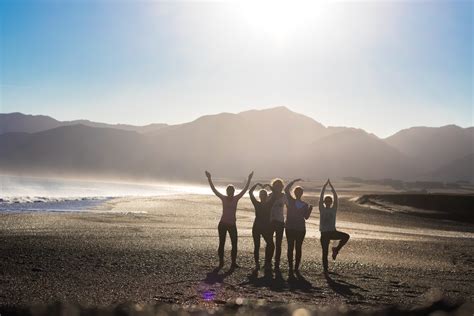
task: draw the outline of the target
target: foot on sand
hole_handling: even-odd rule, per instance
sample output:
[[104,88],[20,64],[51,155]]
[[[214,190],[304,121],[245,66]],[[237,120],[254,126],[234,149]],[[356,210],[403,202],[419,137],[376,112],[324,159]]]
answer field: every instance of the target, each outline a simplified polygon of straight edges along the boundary
[[235,262],[233,262],[230,267],[231,270],[234,270],[240,268],[240,266]]
[[256,279],[258,276],[259,271],[255,269],[254,269],[249,276],[250,279]]
[[288,278],[288,282],[292,282],[297,280],[296,279],[295,275],[293,271],[289,271],[288,276],[289,274]]
[[273,272],[271,266],[265,266],[264,269],[264,276],[265,278],[269,278],[272,279],[273,277]]

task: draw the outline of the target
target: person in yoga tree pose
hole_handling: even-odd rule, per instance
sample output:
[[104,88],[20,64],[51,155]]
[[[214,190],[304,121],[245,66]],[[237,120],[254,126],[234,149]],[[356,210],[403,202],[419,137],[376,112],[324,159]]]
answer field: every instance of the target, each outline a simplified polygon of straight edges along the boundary
[[[270,268],[271,270],[271,259],[274,249],[274,244],[270,227],[270,215],[271,209],[274,199],[269,199],[267,191],[263,188],[267,187],[271,188],[269,184],[264,185],[257,183],[250,189],[249,194],[255,209],[255,218],[252,230],[252,234],[254,242],[254,249],[255,271],[256,273],[260,268],[259,258],[260,242],[262,236],[266,243],[265,252],[265,259],[264,268],[266,271]],[[254,191],[259,186],[262,188],[259,192],[260,201],[258,201],[254,195]]]
[[[336,214],[338,206],[338,197],[335,189],[329,179],[328,179],[322,188],[319,201],[320,221],[320,225],[321,239],[320,239],[322,250],[322,258],[324,273],[328,273],[328,255],[329,245],[331,240],[339,240],[339,244],[335,247],[332,248],[332,258],[335,260],[342,247],[347,243],[350,237],[349,234],[336,230]],[[328,184],[331,188],[334,199],[329,196],[325,196],[325,192]]]
[[232,264],[230,269],[234,269],[238,267],[236,260],[237,258],[237,239],[238,237],[236,223],[236,213],[238,201],[243,197],[249,187],[251,180],[253,176],[253,172],[249,174],[246,185],[238,195],[235,195],[235,189],[233,185],[228,185],[226,189],[227,196],[222,194],[215,188],[211,178],[211,174],[207,171],[205,171],[206,176],[210,186],[215,195],[221,199],[222,203],[222,215],[218,225],[219,243],[218,251],[219,261],[219,268],[222,268],[224,264],[224,249],[226,238],[226,234],[229,233],[232,245],[231,254]]
[[[287,216],[285,225],[286,231],[285,229],[288,244],[288,248],[287,252],[289,268],[289,274],[290,278],[294,277],[293,271],[294,272],[298,273],[301,261],[302,253],[302,246],[306,231],[305,222],[310,216],[313,206],[301,200],[304,191],[302,187],[298,186],[293,190],[295,197],[293,197],[290,191],[295,182],[301,181],[301,179],[297,179],[290,182],[285,189],[285,194],[288,202],[287,207]],[[293,267],[293,251],[296,250],[295,259],[295,264]]]

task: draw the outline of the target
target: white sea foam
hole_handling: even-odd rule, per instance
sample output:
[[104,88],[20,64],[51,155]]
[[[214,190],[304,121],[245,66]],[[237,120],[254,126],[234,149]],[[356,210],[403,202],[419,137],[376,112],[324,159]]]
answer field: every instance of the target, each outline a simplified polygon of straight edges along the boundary
[[17,197],[19,198],[6,199],[9,201],[0,202],[0,211],[62,211],[60,212],[69,211],[83,211],[92,209],[109,199],[110,198],[91,197],[93,198],[50,198],[50,199],[42,197],[38,198],[34,197]]
[[183,194],[209,194],[209,188],[203,186],[168,184],[154,184],[111,182],[58,179],[28,177],[6,176],[0,176],[0,211],[78,211],[92,209],[111,198],[120,197],[145,196],[161,196]]

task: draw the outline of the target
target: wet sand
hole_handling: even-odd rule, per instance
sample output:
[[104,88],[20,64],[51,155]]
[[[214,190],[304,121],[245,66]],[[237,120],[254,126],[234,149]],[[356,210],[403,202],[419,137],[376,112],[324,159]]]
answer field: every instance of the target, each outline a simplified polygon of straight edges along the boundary
[[[351,240],[341,252],[336,262],[330,261],[330,268],[333,272],[328,279],[322,273],[318,226],[318,211],[314,211],[307,226],[307,235],[303,247],[302,276],[299,280],[288,282],[285,238],[283,243],[282,262],[283,279],[266,280],[261,273],[252,277],[253,261],[253,245],[251,230],[254,214],[249,199],[244,199],[239,205],[238,217],[239,243],[238,261],[241,267],[229,272],[230,241],[226,246],[226,266],[218,273],[213,272],[216,265],[217,227],[221,212],[220,201],[214,197],[199,194],[150,198],[121,198],[112,200],[92,211],[72,213],[34,212],[0,213],[0,305],[22,305],[58,301],[79,303],[86,306],[102,306],[129,301],[146,303],[161,302],[210,307],[241,298],[277,303],[292,303],[318,306],[344,304],[350,307],[365,309],[394,304],[409,307],[422,305],[444,296],[453,301],[474,301],[474,228],[472,224],[414,216],[403,212],[386,212],[361,206],[352,201],[350,196],[342,197],[338,217],[338,228],[351,234]],[[309,201],[316,205],[317,198],[309,196]]]

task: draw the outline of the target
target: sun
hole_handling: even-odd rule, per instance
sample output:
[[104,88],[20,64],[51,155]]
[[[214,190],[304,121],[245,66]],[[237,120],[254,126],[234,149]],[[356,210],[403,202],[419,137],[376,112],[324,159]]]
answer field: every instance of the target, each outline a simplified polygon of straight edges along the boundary
[[236,3],[236,11],[242,21],[253,31],[278,41],[286,41],[300,31],[309,28],[322,27],[330,23],[331,15],[328,1],[240,1]]

